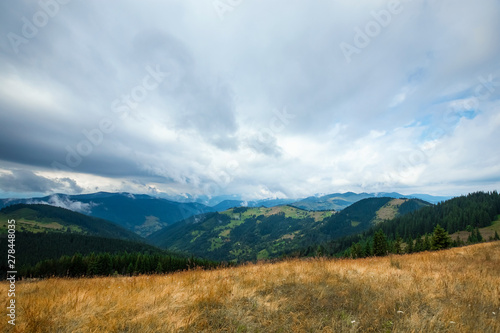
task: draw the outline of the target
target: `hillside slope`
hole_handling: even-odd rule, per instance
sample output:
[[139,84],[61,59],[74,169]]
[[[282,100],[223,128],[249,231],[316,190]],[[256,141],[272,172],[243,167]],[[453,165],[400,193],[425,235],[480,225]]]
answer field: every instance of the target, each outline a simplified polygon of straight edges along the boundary
[[61,207],[69,208],[87,215],[108,220],[113,222],[144,237],[166,226],[197,214],[213,211],[213,208],[204,205],[199,203],[182,203],[154,197],[146,195],[136,195],[128,193],[114,193],[100,192],[96,193],[79,195],[70,195],[58,194],[42,198],[30,199],[0,200],[0,207],[16,203],[37,203],[48,204]]
[[[380,230],[387,236],[390,245],[399,237],[407,243],[421,238],[432,233],[438,224],[451,234],[468,230],[490,227],[497,220],[500,213],[500,194],[494,190],[493,192],[477,192],[454,198],[438,204],[424,207],[410,211],[423,202],[415,201],[399,207],[407,213],[390,220],[380,222],[360,233],[347,234],[341,238],[328,240],[321,245],[321,254],[340,255],[345,254],[357,242],[362,248],[373,244],[374,234]],[[315,244],[297,253],[299,256],[304,254],[315,255],[319,244]],[[336,225],[337,229],[332,229],[338,232],[338,227],[348,224],[339,213],[335,216],[342,222]],[[346,208],[343,213],[349,212]],[[333,223],[329,228],[334,228]],[[488,237],[493,234],[489,232]]]
[[320,231],[331,239],[361,232],[377,224],[386,220],[390,220],[395,218],[431,205],[427,202],[417,199],[395,199],[386,197],[380,198],[369,198],[361,200],[344,209],[337,214],[326,219]]
[[[20,232],[16,234],[16,262],[19,268],[28,265],[34,265],[42,260],[51,259],[57,259],[63,256],[71,256],[77,253],[84,255],[95,253],[106,253],[113,254],[126,252],[133,253],[164,254],[166,251],[145,243],[131,240],[106,238],[72,233],[38,233]],[[7,237],[0,237],[0,249],[7,253]],[[7,271],[7,260],[0,262],[0,271]]]
[[370,198],[358,202],[338,213],[331,211],[307,211],[291,206],[284,206],[252,208],[244,207],[233,208],[220,213],[213,213],[195,216],[163,229],[149,236],[148,239],[155,245],[177,251],[184,251],[216,260],[241,261],[276,258],[284,254],[313,244],[366,230],[382,217],[394,217],[428,204],[414,199]]
[[63,208],[47,205],[35,204],[31,205],[23,204],[16,204],[3,208],[0,212],[0,233],[7,233],[7,221],[11,219],[16,220],[16,228],[17,232],[27,231],[37,233],[37,232],[62,233],[75,233],[110,238],[118,238],[139,241],[145,240],[136,234],[118,225],[106,220],[85,215]]
[[315,228],[324,218],[333,214],[335,212],[309,212],[288,206],[277,206],[271,208],[261,207],[257,208],[239,207],[229,209],[221,213],[212,213],[196,216],[161,230],[151,235],[148,239],[158,246],[178,251],[184,251],[216,260],[240,261],[260,259],[279,256],[284,251],[296,247],[295,238],[301,238],[306,231]]

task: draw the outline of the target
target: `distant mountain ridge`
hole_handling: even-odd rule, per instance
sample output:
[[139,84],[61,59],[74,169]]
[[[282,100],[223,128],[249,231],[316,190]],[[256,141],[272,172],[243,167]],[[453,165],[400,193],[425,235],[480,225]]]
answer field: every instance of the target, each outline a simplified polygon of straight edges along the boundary
[[[167,226],[171,225],[195,215],[212,212],[221,212],[234,207],[272,207],[289,204],[300,209],[315,211],[341,210],[358,201],[368,198],[385,196],[395,198],[415,198],[420,197],[427,201],[434,203],[440,201],[445,197],[435,197],[427,195],[413,195],[405,196],[398,193],[363,193],[357,194],[352,192],[331,194],[320,196],[314,196],[299,200],[295,199],[268,199],[249,201],[240,200],[237,196],[223,196],[206,199],[215,205],[210,206],[197,202],[178,202],[162,198],[141,194],[98,192],[87,194],[71,195],[59,194],[38,198],[14,199],[0,199],[0,209],[9,205],[18,203],[31,204],[45,204],[68,209],[91,216],[108,220],[136,233],[141,236],[145,237]],[[186,196],[186,200],[194,200],[194,197]]]
[[345,193],[336,193],[319,196],[313,196],[294,202],[292,205],[296,207],[308,210],[342,210],[356,202],[367,198],[386,197],[395,198],[420,199],[433,204],[450,199],[453,197],[441,196],[435,196],[424,194],[419,194],[403,195],[396,192],[362,193],[347,192]]

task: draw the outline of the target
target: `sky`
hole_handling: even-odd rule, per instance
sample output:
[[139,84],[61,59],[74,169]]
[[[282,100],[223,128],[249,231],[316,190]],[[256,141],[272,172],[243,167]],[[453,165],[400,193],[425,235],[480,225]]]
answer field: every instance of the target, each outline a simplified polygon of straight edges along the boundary
[[500,2],[496,0],[469,1],[461,0],[362,0],[354,1],[242,0],[110,1],[48,0],[32,1],[4,0],[0,5],[0,197],[31,197],[56,193],[129,192],[171,197],[237,195],[244,199],[297,198],[322,193],[347,192],[390,192],[453,195],[500,189],[500,160],[498,135],[500,128]]

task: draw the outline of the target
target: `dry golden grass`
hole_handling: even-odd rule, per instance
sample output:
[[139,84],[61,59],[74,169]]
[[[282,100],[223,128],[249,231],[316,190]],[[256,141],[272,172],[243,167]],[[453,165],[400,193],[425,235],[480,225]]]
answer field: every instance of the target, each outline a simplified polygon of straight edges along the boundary
[[[491,226],[480,228],[479,231],[483,238],[483,239],[488,240],[494,237],[495,233],[496,230],[500,235],[500,220],[498,220],[493,222]],[[460,231],[452,234],[449,236],[453,239],[451,240],[456,240],[458,236],[463,242],[467,242],[468,238],[471,233],[467,231]]]
[[[293,260],[276,263],[261,263],[209,271],[196,270],[167,275],[81,279],[56,279],[17,282],[17,326],[9,327],[5,314],[0,322],[0,332],[267,332],[500,332],[500,241],[437,252],[427,252],[410,255],[350,260]],[[0,283],[0,301],[5,307],[7,303],[7,283]]]

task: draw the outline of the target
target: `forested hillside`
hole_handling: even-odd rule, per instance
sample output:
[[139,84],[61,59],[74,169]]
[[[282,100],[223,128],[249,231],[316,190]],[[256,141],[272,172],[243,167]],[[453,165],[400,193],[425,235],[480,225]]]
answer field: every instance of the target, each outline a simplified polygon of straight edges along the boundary
[[[16,204],[3,208],[0,212],[0,247],[6,254],[8,251],[7,224],[9,220],[15,220],[15,253],[16,267],[20,276],[46,277],[54,275],[59,276],[79,276],[108,275],[115,272],[122,274],[138,274],[155,272],[169,272],[195,265],[206,267],[216,265],[203,259],[197,259],[155,247],[146,243],[142,237],[111,222],[98,218],[88,216],[65,209],[48,205],[34,204]],[[7,261],[1,261],[0,270],[2,277],[7,270]]]
[[[114,273],[123,274],[138,274],[170,272],[196,266],[203,267],[215,267],[218,263],[165,250],[140,242],[127,240],[106,238],[73,233],[53,233],[41,232],[37,233],[25,232],[18,232],[15,239],[16,257],[16,265],[19,277],[82,276],[109,275]],[[7,238],[5,234],[4,237],[0,237],[0,247],[7,254]],[[3,278],[7,269],[7,261],[1,261],[0,266],[0,271]]]
[[57,233],[63,232],[68,233],[76,233],[111,238],[117,238],[144,241],[142,237],[116,224],[106,220],[85,215],[63,208],[39,204],[17,204],[3,208],[0,212],[0,233],[7,233],[7,220],[14,219],[17,223],[16,228],[18,232],[28,231],[36,233],[40,232]]
[[361,232],[386,219],[391,219],[405,213],[430,204],[417,199],[369,198],[360,201],[339,212],[329,211],[308,211],[291,206],[280,206],[269,208],[262,207],[258,208],[238,207],[219,213],[212,213],[195,216],[152,234],[148,239],[158,246],[177,251],[184,251],[216,260],[224,260],[238,262],[279,257],[286,253],[329,240]]
[[263,259],[279,256],[285,251],[296,247],[295,238],[299,238],[308,230],[315,228],[323,218],[334,213],[332,212],[309,212],[288,206],[280,206],[271,208],[251,208],[243,207],[233,208],[221,213],[212,213],[196,216],[166,228],[152,235],[148,239],[158,246],[178,251],[183,251],[217,260],[240,261]]
[[[500,196],[497,191],[492,192],[480,192],[472,193],[466,196],[457,197],[435,205],[422,208],[409,213],[378,224],[365,232],[345,237],[332,241],[323,243],[319,246],[310,246],[298,253],[298,255],[325,254],[336,255],[349,254],[354,244],[358,250],[363,249],[358,255],[365,256],[372,255],[376,233],[383,234],[387,242],[387,251],[397,253],[402,251],[410,252],[431,249],[431,237],[438,226],[449,235],[458,231],[468,230],[472,236],[471,241],[476,242],[481,240],[481,235],[477,233],[479,228],[490,226],[500,213]],[[455,245],[462,245],[456,239]],[[449,246],[453,245],[450,240]]]

